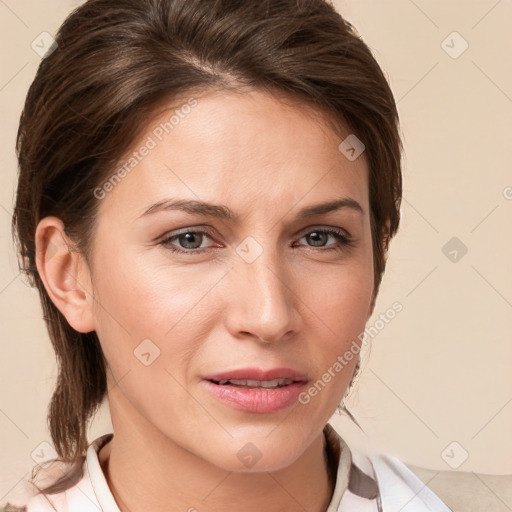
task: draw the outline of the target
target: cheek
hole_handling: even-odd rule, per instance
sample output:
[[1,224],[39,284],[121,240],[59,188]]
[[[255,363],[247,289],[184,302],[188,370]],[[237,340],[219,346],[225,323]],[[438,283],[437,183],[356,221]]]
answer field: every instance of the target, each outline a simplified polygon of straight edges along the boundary
[[121,260],[114,261],[104,258],[94,277],[95,303],[95,315],[97,323],[97,332],[108,360],[124,373],[132,366],[138,367],[137,355],[142,351],[159,354],[154,364],[169,368],[184,367],[208,329],[207,323],[216,307],[208,293],[224,274],[220,271],[204,272],[188,267],[174,267],[160,258],[155,265],[155,258],[127,255]]
[[[373,292],[373,268],[371,264],[366,264],[360,259],[360,264],[356,264],[340,267],[338,272],[333,272],[330,279],[321,279],[321,286],[309,286],[309,293],[304,295],[306,304],[312,309],[302,314],[310,317],[310,326],[314,325],[316,345],[310,355],[319,373],[318,377],[325,376],[322,380],[329,383],[329,388],[338,390],[333,394],[333,401],[338,393],[342,393],[349,382],[355,369],[359,355],[361,343],[361,337],[367,321]],[[330,376],[325,373],[330,371]]]
[[322,274],[312,277],[302,283],[304,301],[316,314],[319,322],[325,326],[338,340],[343,340],[363,329],[367,320],[372,297],[374,284],[371,256],[352,261],[346,265],[339,266],[336,270],[328,269]]
[[99,267],[95,280],[97,332],[104,353],[116,381],[121,381],[115,392],[121,391],[142,414],[156,423],[168,420],[179,410],[185,412],[190,407],[189,414],[200,414],[194,407],[194,403],[190,403],[184,390],[187,386],[190,367],[208,330],[206,312],[211,316],[213,305],[203,296],[219,279],[211,275],[212,284],[206,274],[199,284],[196,274],[164,265],[151,268],[135,258],[131,260],[127,257],[121,262],[109,263]]

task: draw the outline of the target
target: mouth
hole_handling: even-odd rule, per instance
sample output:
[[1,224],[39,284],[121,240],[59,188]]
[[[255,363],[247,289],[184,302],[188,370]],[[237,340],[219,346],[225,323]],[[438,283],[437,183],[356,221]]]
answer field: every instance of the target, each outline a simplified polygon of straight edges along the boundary
[[203,378],[215,384],[223,386],[228,386],[247,387],[251,388],[262,387],[268,389],[278,388],[290,385],[294,383],[304,383],[308,381],[307,375],[291,368],[279,367],[265,370],[258,368],[249,368],[235,369],[219,373],[204,376]]
[[283,387],[301,381],[295,381],[291,379],[282,379],[264,380],[234,379],[228,379],[226,380],[210,380],[212,383],[223,386],[231,386],[251,388],[258,388],[273,389]]
[[249,369],[235,370],[202,377],[207,390],[224,404],[239,410],[256,413],[272,413],[291,406],[296,403],[299,395],[304,389],[309,379],[306,375],[289,368],[276,368],[271,370]]

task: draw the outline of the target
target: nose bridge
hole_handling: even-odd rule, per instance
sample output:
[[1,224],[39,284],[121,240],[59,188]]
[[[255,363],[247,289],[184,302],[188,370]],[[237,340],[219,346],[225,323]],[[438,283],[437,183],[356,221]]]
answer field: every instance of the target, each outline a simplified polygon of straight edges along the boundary
[[239,332],[248,332],[259,338],[269,341],[277,340],[291,328],[293,304],[293,296],[291,283],[287,283],[287,274],[286,269],[275,249],[269,246],[263,247],[261,243],[249,237],[237,249],[237,256],[234,275],[237,289],[232,298],[233,302],[231,306],[235,310],[236,328]]

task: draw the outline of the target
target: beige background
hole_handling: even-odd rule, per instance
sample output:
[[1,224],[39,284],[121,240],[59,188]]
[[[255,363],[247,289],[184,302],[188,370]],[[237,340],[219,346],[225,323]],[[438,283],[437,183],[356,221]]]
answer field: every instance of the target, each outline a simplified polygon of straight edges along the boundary
[[[403,304],[403,311],[373,338],[370,358],[349,406],[367,434],[367,439],[339,415],[332,420],[336,428],[355,443],[367,442],[412,464],[435,469],[501,474],[512,473],[512,339],[512,247],[511,236],[512,200],[512,153],[509,148],[512,106],[512,74],[510,65],[512,0],[454,1],[413,0],[339,1],[334,3],[365,39],[389,78],[398,103],[405,143],[404,198],[401,232],[392,244],[390,259],[371,326],[396,300]],[[53,35],[76,1],[4,0],[0,2],[2,52],[0,72],[1,138],[0,234],[3,250],[0,256],[0,314],[2,320],[0,422],[2,437],[0,448],[0,503],[15,495],[18,483],[34,464],[30,454],[50,438],[46,426],[46,409],[57,372],[35,290],[30,289],[19,274],[10,234],[10,225],[16,178],[14,144],[17,125],[24,98],[40,59],[30,44],[44,30]],[[110,429],[108,412],[105,408],[91,427],[90,440]],[[468,248],[464,256],[442,247],[454,236]],[[457,58],[450,57],[462,49],[465,40],[470,46]],[[450,34],[456,30],[464,40]]]

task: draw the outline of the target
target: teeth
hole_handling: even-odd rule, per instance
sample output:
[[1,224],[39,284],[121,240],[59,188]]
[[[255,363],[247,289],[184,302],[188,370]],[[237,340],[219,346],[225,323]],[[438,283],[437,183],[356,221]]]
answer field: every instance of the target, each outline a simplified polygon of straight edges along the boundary
[[230,380],[223,380],[219,381],[219,385],[225,385],[230,384],[236,386],[254,387],[273,388],[285,386],[294,382],[290,379],[275,379],[270,381],[244,380],[228,379]]

